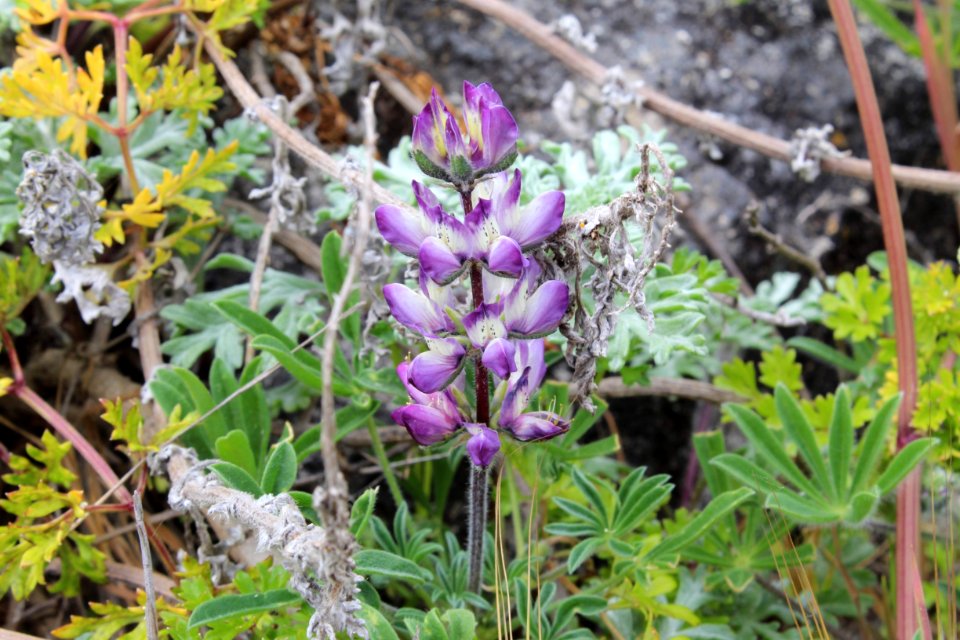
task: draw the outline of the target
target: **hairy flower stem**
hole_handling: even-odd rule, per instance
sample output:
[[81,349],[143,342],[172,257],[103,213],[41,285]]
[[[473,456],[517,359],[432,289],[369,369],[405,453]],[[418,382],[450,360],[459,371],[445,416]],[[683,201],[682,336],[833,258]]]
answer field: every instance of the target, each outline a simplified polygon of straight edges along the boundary
[[[468,492],[468,546],[469,562],[468,587],[470,591],[479,593],[482,581],[483,552],[488,496],[488,482],[486,468],[471,464],[470,480]],[[488,426],[490,421],[489,408],[489,383],[487,370],[479,354],[474,357],[475,371],[476,423]],[[470,269],[472,300],[475,309],[484,303],[484,294],[481,267],[477,264],[473,264]],[[465,216],[472,211],[472,190],[460,191],[463,210]]]
[[470,478],[468,492],[468,547],[469,559],[468,588],[471,592],[479,593],[481,589],[484,551],[484,536],[488,503],[488,474],[486,468],[471,464]]

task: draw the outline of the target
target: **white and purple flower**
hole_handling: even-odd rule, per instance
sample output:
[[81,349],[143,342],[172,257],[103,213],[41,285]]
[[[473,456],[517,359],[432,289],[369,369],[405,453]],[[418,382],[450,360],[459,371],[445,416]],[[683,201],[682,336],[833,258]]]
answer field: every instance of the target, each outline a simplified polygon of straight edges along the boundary
[[488,466],[500,448],[499,434],[485,425],[469,422],[458,406],[455,397],[450,389],[435,393],[423,393],[412,384],[410,378],[410,364],[405,361],[398,364],[397,373],[406,388],[412,402],[395,410],[392,414],[394,421],[405,428],[414,440],[422,446],[430,446],[444,441],[455,434],[462,426],[470,436],[467,442],[467,452],[474,464],[483,467]]
[[422,269],[437,284],[447,284],[459,277],[471,260],[481,264],[490,272],[507,277],[518,278],[530,261],[524,254],[557,231],[562,223],[565,201],[563,192],[555,191],[542,194],[524,208],[519,207],[521,175],[517,169],[513,174],[503,173],[493,177],[489,199],[481,198],[462,222],[442,209],[435,195],[426,187],[414,180],[413,185],[420,213],[392,205],[381,205],[375,212],[376,223],[383,237],[399,251],[418,260]]
[[428,102],[414,119],[412,136],[413,156],[421,170],[427,175],[453,183],[461,190],[467,190],[476,178],[491,173],[502,171],[513,163],[517,154],[518,127],[511,113],[503,105],[498,93],[486,82],[477,86],[464,81],[463,90],[463,110],[465,125],[465,135],[448,108],[434,89]]
[[542,383],[546,370],[544,358],[544,339],[520,341],[517,346],[517,365],[513,374],[505,382],[506,389],[500,411],[498,422],[499,428],[505,430],[518,440],[527,441],[549,439],[565,433],[569,428],[569,422],[557,414],[549,411],[526,411],[531,399]]

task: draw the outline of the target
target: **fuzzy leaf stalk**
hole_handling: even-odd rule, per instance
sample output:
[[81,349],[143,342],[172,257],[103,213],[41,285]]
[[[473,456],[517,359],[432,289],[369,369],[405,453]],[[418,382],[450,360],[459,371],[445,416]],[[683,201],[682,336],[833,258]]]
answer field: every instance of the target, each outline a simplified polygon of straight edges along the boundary
[[[401,362],[396,371],[409,393],[410,403],[393,411],[393,418],[419,445],[430,446],[456,437],[464,441],[471,465],[468,521],[469,585],[476,592],[482,584],[483,546],[488,496],[488,471],[501,448],[503,434],[520,441],[546,440],[568,431],[569,421],[550,411],[527,411],[545,376],[544,338],[557,330],[566,314],[570,297],[565,281],[547,279],[533,252],[562,226],[565,202],[563,192],[544,192],[525,207],[520,207],[521,171],[508,171],[516,159],[518,130],[515,120],[491,85],[463,83],[463,126],[458,122],[436,92],[413,122],[413,156],[423,173],[448,184],[460,194],[462,216],[446,211],[430,188],[414,180],[413,187],[419,211],[384,204],[374,213],[380,233],[395,249],[414,259],[419,269],[417,290],[402,284],[389,284],[382,289],[393,318],[423,339],[426,348],[412,360]],[[473,379],[473,394],[466,392],[466,379]]]

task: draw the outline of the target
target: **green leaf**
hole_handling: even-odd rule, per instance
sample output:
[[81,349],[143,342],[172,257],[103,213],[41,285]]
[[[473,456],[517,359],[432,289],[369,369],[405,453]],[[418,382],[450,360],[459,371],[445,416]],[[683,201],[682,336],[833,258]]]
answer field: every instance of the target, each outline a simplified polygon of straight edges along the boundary
[[564,511],[575,518],[585,521],[595,527],[598,533],[602,532],[605,528],[605,524],[596,513],[588,508],[573,501],[560,497],[556,497],[553,502]]
[[227,486],[250,494],[257,498],[264,494],[259,485],[253,477],[240,467],[230,462],[217,462],[210,467]]
[[612,526],[615,535],[624,536],[633,532],[640,523],[657,508],[669,500],[673,485],[668,483],[669,476],[662,474],[647,479],[640,483],[637,488],[621,498]]
[[567,563],[567,568],[568,574],[574,574],[581,564],[592,556],[598,547],[603,544],[603,539],[598,537],[591,537],[581,541],[571,549]]
[[[235,400],[239,405],[243,418],[243,424],[258,464],[258,470],[262,469],[268,449],[271,432],[271,419],[264,389],[261,384],[255,384]],[[251,360],[244,368],[239,379],[238,387],[246,385],[253,381],[260,372],[263,361],[262,355]],[[223,398],[216,398],[219,402]]]
[[800,452],[812,471],[813,475],[823,494],[833,493],[835,498],[838,494],[834,491],[830,491],[833,484],[816,441],[816,435],[798,403],[786,386],[778,383],[775,390],[775,402],[777,411],[785,430],[797,445]]
[[290,350],[296,348],[296,342],[277,328],[271,321],[259,313],[252,310],[245,305],[229,299],[214,301],[213,306],[229,321],[251,336],[269,335],[275,338]]
[[286,589],[276,589],[260,593],[244,594],[230,594],[222,595],[198,605],[191,614],[188,623],[188,630],[194,628],[234,617],[255,614],[302,604],[302,600],[299,595]]
[[866,489],[869,481],[873,475],[883,453],[889,429],[893,423],[892,419],[899,406],[900,397],[896,396],[884,404],[877,413],[867,428],[858,446],[858,458],[849,495],[853,495]]
[[287,493],[294,501],[300,510],[308,520],[315,524],[321,524],[319,515],[313,507],[313,494],[302,491],[296,491],[292,490]]
[[901,449],[877,480],[877,485],[882,495],[889,493],[917,466],[938,441],[934,438],[921,438],[911,442]]
[[412,584],[417,584],[425,581],[426,577],[424,570],[411,560],[389,552],[375,549],[363,549],[356,553],[354,557],[357,573],[366,576],[371,576],[375,575],[405,581]]
[[400,640],[392,626],[378,610],[364,603],[358,615],[363,619],[370,638],[374,638],[378,640]]
[[712,460],[726,451],[722,432],[718,431],[695,433],[693,439],[693,445],[703,474],[712,495],[719,495],[733,488],[727,475],[720,472],[717,467],[711,464]]
[[739,405],[730,404],[725,406],[741,430],[761,456],[773,467],[797,487],[810,495],[818,494],[816,487],[803,474],[790,458],[780,443],[771,431],[755,413]]
[[355,537],[359,537],[365,528],[372,515],[378,494],[380,488],[376,487],[371,489],[367,489],[354,503],[351,508],[350,525],[351,534]]
[[782,485],[768,472],[760,467],[755,463],[741,456],[734,454],[722,454],[713,458],[711,464],[721,469],[735,478],[742,484],[764,494],[781,489]]
[[302,349],[294,352],[286,343],[273,336],[267,335],[259,335],[252,342],[254,348],[264,351],[276,358],[284,368],[300,382],[315,390],[322,390],[323,384],[321,373],[321,363],[316,357]]
[[786,344],[839,369],[857,375],[862,370],[863,366],[855,360],[836,349],[817,340],[803,336],[796,336],[788,340]]
[[476,636],[476,619],[472,611],[464,609],[452,609],[445,612],[442,617],[443,622],[445,623],[448,631],[450,640],[473,640]]
[[875,489],[872,491],[866,491],[855,494],[850,501],[848,514],[845,520],[851,524],[859,524],[871,514],[879,500],[879,491]]
[[281,442],[276,446],[268,457],[260,483],[264,493],[275,495],[288,491],[292,486],[296,478],[298,468],[296,454],[292,445],[288,442]]
[[587,478],[578,468],[572,466],[572,478],[574,483],[592,506],[599,512],[600,521],[606,526],[610,521],[610,517],[601,495],[594,485],[591,479]]
[[321,257],[322,279],[326,287],[329,299],[332,303],[334,296],[341,290],[345,277],[347,268],[346,257],[341,254],[342,248],[342,238],[336,231],[325,234],[321,246]]
[[836,393],[829,431],[829,447],[828,451],[832,475],[832,481],[837,499],[847,497],[847,486],[851,464],[853,444],[853,426],[848,393],[845,387],[841,386]]
[[679,530],[672,533],[661,544],[654,548],[648,556],[650,560],[666,558],[680,551],[685,547],[697,541],[718,521],[754,495],[754,491],[748,488],[743,487],[714,497],[700,513]]
[[809,524],[825,524],[835,522],[840,519],[840,515],[831,509],[821,501],[799,495],[787,489],[781,489],[770,494],[765,501],[766,507],[783,513],[801,522]]
[[217,456],[220,460],[232,463],[243,469],[252,477],[258,477],[258,466],[254,458],[246,433],[240,430],[234,430],[217,439],[215,445]]

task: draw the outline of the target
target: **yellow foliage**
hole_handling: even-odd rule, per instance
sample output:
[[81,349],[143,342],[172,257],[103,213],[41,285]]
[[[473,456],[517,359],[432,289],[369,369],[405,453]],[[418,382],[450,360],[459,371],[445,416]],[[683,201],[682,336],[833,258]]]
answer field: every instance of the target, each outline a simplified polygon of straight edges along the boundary
[[[160,110],[172,111],[179,109],[183,110],[192,127],[196,125],[198,116],[210,112],[223,92],[217,85],[214,66],[210,64],[200,64],[195,70],[184,67],[182,52],[179,46],[175,46],[162,68],[151,66],[153,55],[143,53],[141,44],[131,36],[128,47],[126,69],[131,85],[135,91],[140,112],[144,115]],[[159,75],[161,84],[153,88]]]
[[85,158],[87,142],[87,121],[97,114],[103,95],[105,65],[102,46],[98,46],[85,54],[86,69],[78,68],[71,74],[61,59],[52,57],[47,51],[36,49],[34,59],[22,58],[14,65],[12,73],[0,77],[0,115],[17,118],[64,117],[57,134],[58,141],[71,140],[70,151]]
[[54,2],[50,0],[24,0],[25,7],[16,8],[15,12],[19,19],[27,23],[35,25],[43,25],[51,22],[58,17],[59,11],[58,2]]

